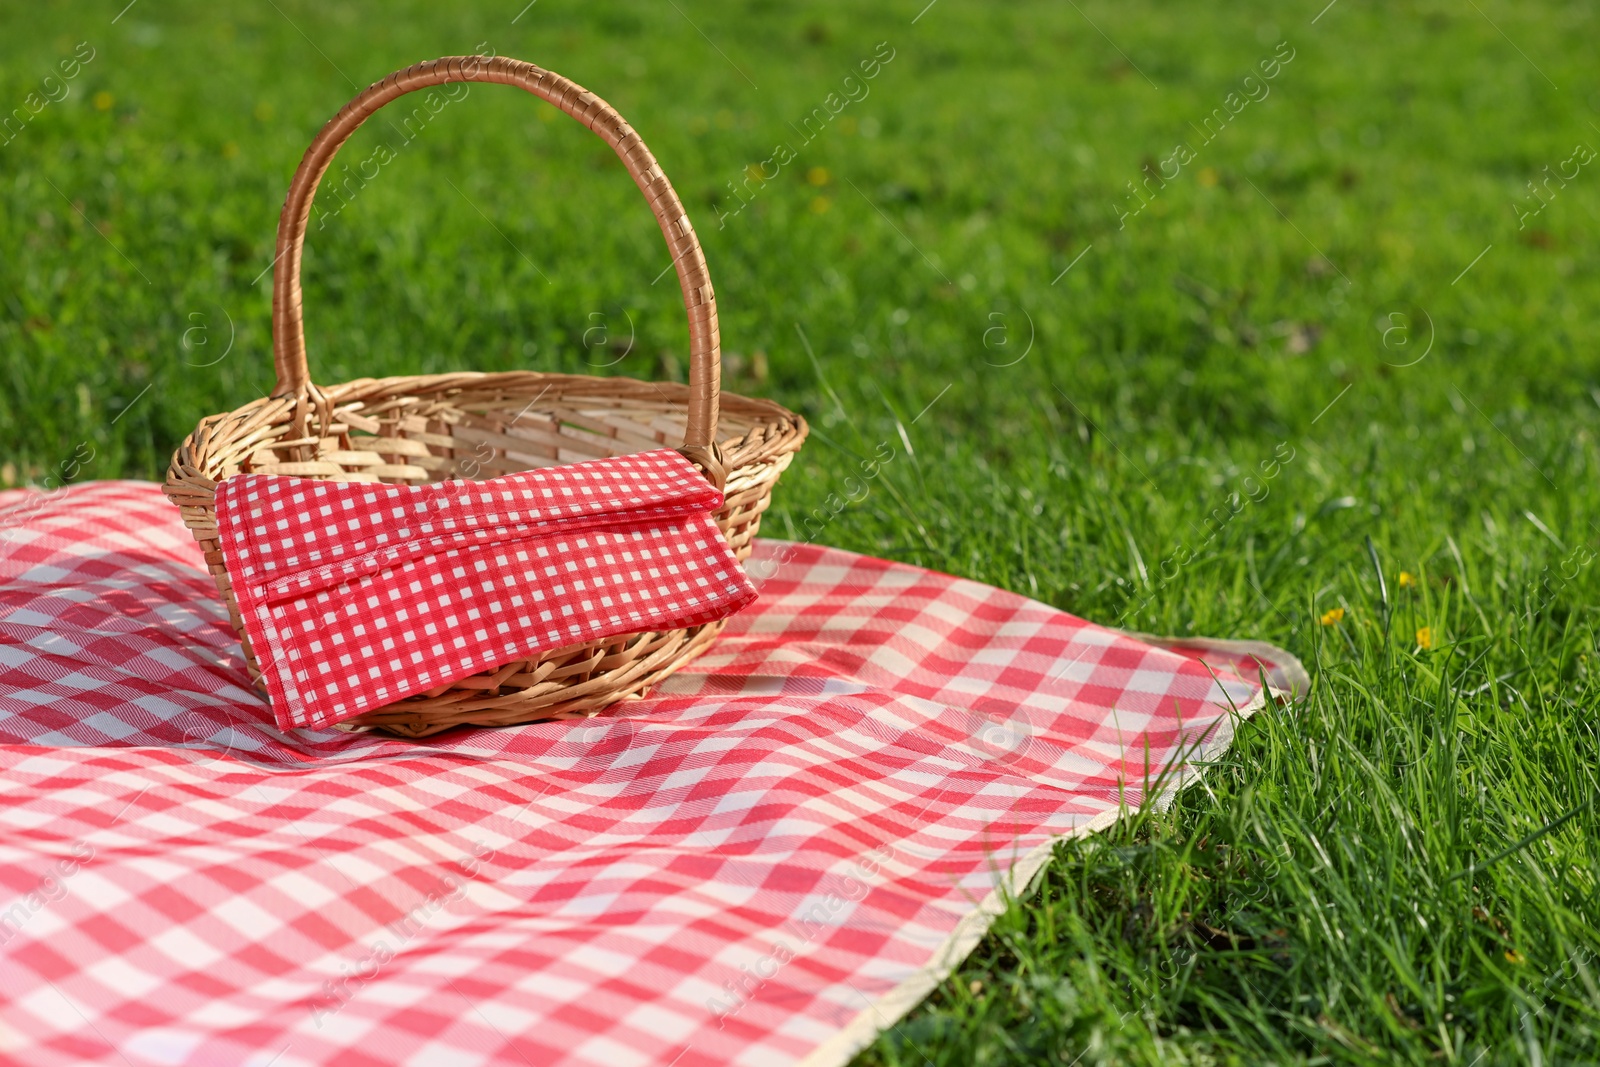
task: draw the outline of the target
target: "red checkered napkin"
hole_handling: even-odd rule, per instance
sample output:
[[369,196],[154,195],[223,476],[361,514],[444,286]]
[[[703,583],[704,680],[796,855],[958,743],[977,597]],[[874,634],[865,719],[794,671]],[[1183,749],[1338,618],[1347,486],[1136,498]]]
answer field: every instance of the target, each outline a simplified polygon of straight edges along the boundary
[[713,518],[723,496],[676,450],[656,451],[544,469],[478,482],[452,481],[420,486],[336,482],[249,473],[228,478],[217,487],[217,518],[225,565],[281,728],[321,728],[512,660],[613,635],[698,625],[733,614],[757,595]]

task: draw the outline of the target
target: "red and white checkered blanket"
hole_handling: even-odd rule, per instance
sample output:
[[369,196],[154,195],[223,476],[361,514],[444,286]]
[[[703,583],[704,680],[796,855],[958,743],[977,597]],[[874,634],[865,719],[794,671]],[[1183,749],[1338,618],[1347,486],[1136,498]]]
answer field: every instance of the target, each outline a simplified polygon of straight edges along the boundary
[[0,496],[0,1061],[8,1064],[509,1065],[838,1064],[893,1023],[975,945],[1007,889],[1025,887],[1056,839],[1106,825],[1127,809],[1166,800],[1198,763],[1226,746],[1234,717],[1261,704],[1260,676],[1285,689],[1304,676],[1290,656],[1254,644],[1166,650],[982,584],[830,549],[763,542],[752,566],[761,594],[708,653],[650,697],[596,718],[447,733],[421,742],[334,731],[282,731],[249,681],[214,587],[176,511],[151,484],[120,482]]

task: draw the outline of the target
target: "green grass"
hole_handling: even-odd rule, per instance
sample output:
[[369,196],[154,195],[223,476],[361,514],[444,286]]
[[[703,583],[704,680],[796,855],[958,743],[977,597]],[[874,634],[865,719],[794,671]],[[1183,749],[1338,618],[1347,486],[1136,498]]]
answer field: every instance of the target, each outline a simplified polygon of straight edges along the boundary
[[[0,104],[15,108],[83,40],[97,55],[0,153],[0,481],[155,476],[198,417],[240,405],[270,388],[268,262],[286,182],[312,132],[361,84],[417,59],[487,47],[557,68],[612,100],[654,148],[697,222],[717,286],[731,391],[774,396],[808,415],[817,433],[781,486],[767,532],[791,535],[881,440],[908,452],[820,540],[1005,585],[1091,619],[1150,631],[1264,638],[1294,649],[1313,670],[1310,700],[1254,718],[1223,762],[1171,809],[1061,850],[1031,898],[1011,908],[961,972],[861,1058],[864,1063],[1575,1063],[1600,1061],[1597,598],[1600,160],[1582,167],[1521,230],[1513,202],[1581,145],[1600,147],[1594,6],[1493,0],[1275,5],[938,1],[889,5],[536,4],[388,5],[138,3],[8,7],[0,43]],[[305,329],[316,378],[517,367],[681,377],[687,340],[662,244],[635,189],[598,140],[523,95],[483,87],[445,110],[309,243]],[[895,53],[876,80],[740,211],[729,190],[885,40]],[[1195,129],[1283,40],[1295,56],[1209,145]],[[1125,186],[1182,142],[1197,156],[1119,227]],[[364,130],[345,151],[354,164],[395,133]]]

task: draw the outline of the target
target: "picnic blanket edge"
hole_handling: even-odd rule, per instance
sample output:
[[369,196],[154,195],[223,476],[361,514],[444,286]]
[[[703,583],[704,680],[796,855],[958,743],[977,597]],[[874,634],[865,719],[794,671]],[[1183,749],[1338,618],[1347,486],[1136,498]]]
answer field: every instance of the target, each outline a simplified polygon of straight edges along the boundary
[[[994,920],[1004,912],[1010,900],[1025,901],[1037,888],[1036,878],[1050,859],[1057,844],[1107,830],[1136,809],[1121,807],[1103,812],[1075,829],[1041,842],[1013,864],[973,911],[962,917],[929,962],[858,1012],[844,1027],[800,1061],[797,1067],[845,1067],[882,1034],[893,1029],[945,981],[982,942]],[[1289,701],[1307,691],[1296,683],[1290,690],[1272,686],[1258,692],[1252,700],[1221,720],[1209,739],[1201,743],[1195,757],[1203,763],[1227,751],[1232,745],[1236,721],[1247,719],[1266,706],[1266,700]],[[1264,642],[1237,642],[1207,639],[1181,639],[1190,648],[1216,647],[1233,651],[1246,644],[1263,653],[1270,651],[1293,684],[1307,676],[1299,659]],[[1191,769],[1193,760],[1185,760],[1177,781],[1163,787],[1149,802],[1157,811],[1165,811],[1176,797],[1203,778],[1203,769]],[[1166,643],[1160,638],[1145,638],[1153,643]]]

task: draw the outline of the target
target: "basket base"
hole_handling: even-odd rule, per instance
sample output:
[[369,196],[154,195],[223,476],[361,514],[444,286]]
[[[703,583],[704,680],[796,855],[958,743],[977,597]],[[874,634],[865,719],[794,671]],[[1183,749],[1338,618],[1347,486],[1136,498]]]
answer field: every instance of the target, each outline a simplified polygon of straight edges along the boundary
[[[339,724],[336,728],[355,732],[378,731],[404,737],[422,738],[459,726],[507,726],[548,719],[591,717],[617,702],[645,697],[654,686],[703,652],[725,625],[726,619],[692,628],[632,635],[550,652],[537,660],[508,664],[497,672],[507,677],[497,688],[462,688],[460,681],[436,695],[426,694],[370,711]],[[493,680],[494,675],[478,675],[466,681]],[[532,682],[532,675],[542,676],[542,681]]]

